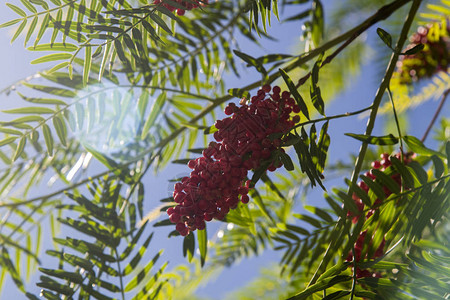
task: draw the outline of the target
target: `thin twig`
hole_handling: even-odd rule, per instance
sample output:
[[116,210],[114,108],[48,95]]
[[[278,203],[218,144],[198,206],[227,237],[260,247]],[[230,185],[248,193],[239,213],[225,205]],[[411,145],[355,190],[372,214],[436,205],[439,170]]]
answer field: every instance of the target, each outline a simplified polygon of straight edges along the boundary
[[426,139],[427,137],[438,117],[443,107],[447,97],[450,92],[450,89],[447,89],[443,94],[439,105],[429,125],[428,126],[426,131],[423,136],[421,140],[422,144]]
[[372,104],[371,106],[352,112],[348,112],[341,114],[321,118],[307,121],[297,124],[291,129],[293,129],[306,125],[319,122],[332,120],[333,119],[345,118],[346,117],[357,115],[372,109]]
[[357,266],[356,253],[355,246],[354,244],[352,248],[353,261],[353,265],[352,284],[350,297],[350,300],[353,300],[357,282]]
[[399,121],[395,106],[391,91],[389,85],[387,88],[389,98],[391,102],[394,116],[397,129],[400,141],[400,151],[401,159],[402,163],[404,161],[403,156],[403,143],[401,130]]

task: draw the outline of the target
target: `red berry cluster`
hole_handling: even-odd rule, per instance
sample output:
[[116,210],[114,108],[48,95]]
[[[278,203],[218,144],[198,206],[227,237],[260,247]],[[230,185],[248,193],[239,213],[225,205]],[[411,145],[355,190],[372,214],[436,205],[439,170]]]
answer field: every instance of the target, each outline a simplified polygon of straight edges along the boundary
[[417,32],[412,35],[410,39],[411,43],[407,46],[406,50],[410,49],[419,44],[423,44],[425,49],[415,54],[403,56],[401,60],[397,64],[397,72],[393,75],[399,78],[401,83],[408,84],[426,77],[430,77],[440,71],[446,72],[450,64],[450,23],[447,19],[440,23],[429,24],[425,27],[419,27]]
[[191,10],[200,6],[198,5],[203,5],[208,4],[208,0],[193,0],[198,4],[193,4],[189,2],[181,0],[171,0],[176,2],[183,7],[185,8],[183,9],[177,8],[169,4],[162,3],[165,1],[161,0],[154,0],[154,4],[158,4],[161,3],[165,7],[171,11],[171,12],[176,10],[177,15],[182,16],[184,15],[186,10]]
[[188,167],[193,169],[189,177],[182,178],[181,182],[176,183],[173,195],[176,206],[166,210],[172,223],[176,223],[176,230],[183,236],[196,229],[205,229],[205,222],[215,218],[221,221],[230,210],[236,208],[239,202],[245,203],[249,202],[248,192],[252,181],[246,180],[248,171],[257,169],[262,166],[262,162],[268,162],[268,171],[273,171],[282,166],[282,163],[278,156],[271,155],[276,151],[284,151],[281,147],[283,141],[279,138],[273,138],[274,134],[287,133],[300,119],[298,115],[291,117],[291,112],[299,113],[300,109],[288,91],[283,91],[277,86],[264,85],[251,100],[250,104],[243,104],[239,107],[231,102],[225,109],[225,114],[231,116],[215,122],[215,127],[219,130],[214,133],[215,142],[211,142],[203,152],[203,156],[188,162]]
[[[383,153],[381,156],[381,161],[375,161],[370,165],[374,168],[363,175],[375,181],[376,177],[373,173],[372,170],[377,169],[381,171],[385,171],[392,164],[388,153]],[[367,230],[361,233],[355,244],[355,259],[358,263],[362,259],[369,258],[366,253],[365,257],[361,257],[362,250],[364,243],[364,239],[366,238]],[[380,273],[373,273],[368,270],[362,270],[357,267],[356,272],[357,278],[366,277],[379,277]],[[385,239],[383,239],[381,243],[371,258],[372,259],[378,258],[384,254]],[[365,207],[365,206],[361,199],[354,193],[352,197],[359,211],[362,213]],[[376,199],[371,209],[366,213],[366,219],[368,219],[378,208],[381,203],[381,199]],[[390,176],[401,187],[401,176],[399,173],[395,173]],[[412,161],[413,153],[408,153],[404,155],[404,164],[407,164]],[[361,214],[354,215],[350,210],[347,214],[348,217],[353,217],[352,222],[356,224]],[[369,192],[369,188],[364,181],[360,181],[358,184],[363,191],[367,193]],[[382,186],[386,197],[390,196],[393,193],[386,186]],[[351,251],[346,260],[351,262],[353,259],[353,255]],[[395,154],[397,159],[401,158],[401,154]]]

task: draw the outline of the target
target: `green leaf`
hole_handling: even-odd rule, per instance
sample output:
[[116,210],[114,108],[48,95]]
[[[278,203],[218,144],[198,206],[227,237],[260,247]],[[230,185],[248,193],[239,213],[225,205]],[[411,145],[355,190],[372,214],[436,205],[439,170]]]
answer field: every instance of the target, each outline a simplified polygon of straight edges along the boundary
[[218,131],[218,129],[214,126],[216,125],[213,125],[205,129],[204,130],[204,134],[207,135]]
[[377,28],[377,33],[378,35],[381,39],[388,47],[392,49],[392,38],[390,34],[381,28]]
[[173,32],[171,30],[164,21],[163,19],[156,14],[152,13],[150,14],[150,18],[158,24],[163,30],[172,35],[173,35]]
[[289,155],[283,152],[279,152],[281,153],[279,154],[282,162],[287,171],[293,171],[295,168],[293,163]]
[[158,96],[153,105],[151,109],[150,114],[147,118],[147,119],[142,130],[141,139],[145,139],[147,136],[150,129],[153,125],[157,117],[160,113],[166,99],[166,93],[164,92]]
[[36,47],[40,41],[49,25],[50,21],[50,13],[48,12],[40,24],[40,28],[34,42],[34,47]]
[[41,57],[30,62],[32,64],[37,64],[55,61],[62,60],[66,60],[71,59],[73,55],[69,53],[55,53],[51,54]]
[[312,70],[311,75],[311,79],[310,94],[313,105],[319,113],[325,116],[324,107],[325,109],[324,101],[321,95],[321,91],[319,86],[316,84],[318,84],[319,76],[319,72],[322,61],[323,54],[321,54],[318,59],[315,63]]
[[309,113],[306,104],[292,81],[288,75],[284,70],[280,68],[279,71],[288,87],[290,91],[300,108],[302,113],[303,113],[308,120],[310,120]]
[[124,291],[127,292],[131,291],[133,289],[141,283],[146,277],[148,273],[157,261],[161,255],[163,251],[164,250],[161,250],[133,279],[126,285]]
[[252,184],[252,187],[256,185],[256,184],[259,180],[263,174],[265,174],[271,162],[270,161],[266,161],[262,163],[258,169],[254,170],[251,180]]
[[22,107],[24,108],[20,108],[8,110],[3,110],[2,112],[10,114],[52,114],[55,112],[52,109],[44,107]]
[[258,60],[249,55],[239,51],[235,50],[233,50],[234,53],[243,60],[248,63],[249,66],[252,66],[256,68],[258,72],[265,74],[268,72],[264,69],[264,68],[259,62]]
[[86,86],[89,80],[89,76],[91,68],[92,62],[92,47],[88,46],[86,47],[85,48],[85,54],[83,70],[83,86]]
[[66,138],[67,132],[66,125],[64,121],[60,115],[58,115],[53,118],[53,124],[57,134],[63,146],[67,146],[67,143]]
[[388,175],[381,171],[377,169],[370,170],[376,178],[376,181],[378,181],[385,187],[386,187],[392,192],[396,194],[400,193],[400,188],[396,181],[395,181]]
[[414,172],[412,172],[420,183],[423,184],[427,183],[428,179],[428,177],[427,173],[419,163],[415,161],[411,161],[406,167],[411,170]]
[[400,54],[407,55],[412,55],[416,54],[424,49],[424,44],[420,44],[416,45],[412,48],[408,50],[403,53]]
[[8,128],[0,127],[0,132],[8,134],[17,135],[21,136],[22,134],[22,132],[20,131]]
[[54,280],[49,277],[42,275],[40,279],[41,279],[41,282],[36,283],[36,285],[42,288],[57,292],[62,294],[68,296],[72,295],[74,293],[73,289],[68,286],[65,284],[61,284],[55,280]]
[[202,230],[197,230],[197,236],[198,248],[200,252],[200,263],[202,267],[205,265],[206,257],[206,255],[208,251],[208,237],[206,233],[206,228]]
[[431,158],[433,162],[435,170],[435,177],[437,178],[441,177],[444,172],[445,169],[444,164],[441,159],[437,156],[436,155],[432,155]]
[[337,275],[339,274],[346,269],[347,269],[351,262],[341,262],[328,269],[317,279],[317,282],[319,282],[331,276]]
[[23,20],[21,19],[16,19],[9,21],[2,24],[0,24],[0,28],[3,28],[11,26],[16,24],[20,22],[21,21]]
[[184,257],[188,256],[188,260],[189,264],[191,262],[194,255],[195,247],[195,238],[193,233],[191,232],[186,236],[184,237],[183,246],[183,255]]
[[[141,260],[148,249],[148,246],[151,241],[153,237],[153,233],[152,232],[142,245],[139,250],[125,268],[123,269],[122,276],[125,276],[133,272],[138,265]],[[133,239],[133,243],[137,243],[138,239]],[[139,234],[137,238],[139,238]]]
[[30,3],[32,1],[28,0],[20,0],[23,5],[31,12],[35,14],[37,13],[37,11],[35,7]]
[[361,141],[369,144],[382,145],[394,145],[398,143],[399,139],[391,134],[383,136],[371,136],[363,135],[359,134],[345,133],[345,135],[349,136]]
[[27,22],[27,19],[23,19],[22,23],[20,24],[13,37],[11,40],[11,43],[13,43],[20,35],[26,26]]
[[78,266],[90,272],[94,272],[94,265],[90,260],[78,257],[78,256],[66,253],[64,253],[63,256],[65,261],[66,261],[72,265],[74,266]]
[[83,279],[81,275],[78,273],[65,271],[63,270],[56,270],[44,268],[39,268],[40,271],[45,274],[62,279],[69,280],[67,281],[72,282],[78,284],[82,283]]
[[305,299],[309,296],[315,293],[326,289],[335,285],[339,283],[348,281],[352,280],[352,277],[347,275],[338,275],[333,277],[325,279],[310,286],[300,293],[294,296],[289,298],[289,300],[298,300]]
[[304,221],[317,228],[321,228],[322,227],[320,221],[317,220],[307,215],[295,213],[292,214],[292,215],[300,220]]
[[67,103],[59,99],[38,98],[35,98],[27,97],[21,93],[19,92],[16,93],[24,100],[28,102],[42,104],[46,104],[63,105],[67,105]]
[[32,21],[29,28],[25,38],[24,45],[26,45],[31,37],[31,36],[36,28],[37,22],[38,22],[38,18],[39,17],[35,16]]
[[441,158],[444,159],[446,158],[442,153],[432,150],[426,147],[425,146],[420,140],[413,136],[403,136],[403,139],[408,146],[410,150],[417,154],[419,154],[427,156],[436,155]]
[[314,0],[312,3],[312,11],[311,9],[312,17],[312,21],[311,36],[313,43],[316,48],[320,46],[319,45],[324,33],[324,17],[323,6],[319,0]]
[[244,98],[248,100],[252,97],[248,91],[237,88],[232,88],[234,89],[229,89],[228,92],[231,96],[233,96],[237,98]]
[[23,136],[20,140],[17,147],[14,155],[12,159],[13,162],[17,160],[20,157],[24,150],[26,143],[26,136]]
[[10,3],[6,3],[7,6],[16,13],[22,17],[26,17],[27,16],[25,11],[24,11],[20,8],[15,5],[14,5]]
[[360,177],[370,189],[377,197],[378,199],[383,200],[385,199],[385,194],[382,187],[379,183],[375,182],[370,178],[366,176],[362,175],[360,175]]
[[317,168],[320,173],[323,173],[328,152],[328,150],[330,143],[330,137],[327,132],[328,130],[328,120],[322,127],[320,132],[320,136],[318,144],[318,159]]
[[406,167],[399,159],[394,156],[390,156],[390,160],[394,168],[400,173],[401,177],[404,182],[405,187],[409,188],[413,188],[414,186],[414,180],[413,176]]
[[108,169],[113,170],[117,169],[118,167],[117,163],[106,155],[97,151],[89,145],[84,143],[83,142],[83,147],[89,152],[100,162],[105,165]]
[[11,277],[16,285],[19,289],[21,291],[25,294],[25,289],[22,281],[19,274],[10,258],[9,254],[6,248],[2,247],[2,251],[0,257],[0,264],[2,267],[2,269],[4,269],[8,271]]
[[307,205],[305,205],[304,208],[314,214],[321,218],[326,222],[329,223],[333,223],[334,221],[334,220],[330,215],[329,213],[324,210],[320,208]]
[[62,97],[73,98],[77,96],[77,93],[73,91],[65,89],[59,88],[57,88],[53,86],[46,86],[36,85],[24,82],[23,85],[38,91],[58,96]]
[[70,43],[54,43],[52,44],[41,44],[27,48],[28,51],[62,51],[73,52],[77,50],[78,50],[78,46],[75,45]]
[[53,139],[50,128],[47,124],[43,124],[42,127],[44,138],[49,156],[53,156]]
[[11,143],[15,141],[15,140],[19,138],[17,137],[8,137],[0,141],[0,147]]
[[344,207],[351,210],[351,212],[355,215],[360,215],[361,213],[358,209],[354,201],[351,196],[349,196],[344,192],[337,189],[333,189],[333,190],[339,197],[343,202],[344,203]]

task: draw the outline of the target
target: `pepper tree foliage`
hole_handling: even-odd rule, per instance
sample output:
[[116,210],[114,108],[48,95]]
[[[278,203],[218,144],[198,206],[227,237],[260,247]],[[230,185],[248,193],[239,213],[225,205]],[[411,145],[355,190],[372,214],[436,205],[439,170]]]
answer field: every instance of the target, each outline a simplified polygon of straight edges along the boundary
[[[427,5],[418,0],[370,1],[342,1],[342,11],[331,18],[336,26],[325,26],[324,3],[318,0],[282,1],[273,0],[229,1],[184,1],[20,0],[20,4],[5,4],[18,16],[0,27],[14,27],[13,41],[21,37],[29,51],[44,52],[32,64],[46,63],[52,67],[3,90],[4,97],[20,97],[16,108],[5,110],[1,124],[0,157],[4,165],[0,181],[0,245],[1,283],[8,277],[29,299],[38,299],[35,285],[42,289],[40,295],[47,299],[147,299],[192,298],[198,285],[244,258],[260,254],[266,249],[275,249],[283,255],[280,262],[230,298],[331,299],[345,298],[392,299],[438,299],[448,297],[449,269],[448,225],[450,144],[448,140],[448,118],[435,126],[437,145],[433,151],[417,138],[406,134],[397,119],[408,106],[405,95],[416,100],[412,105],[440,95],[444,102],[449,91],[448,64],[434,73],[431,82],[390,85],[400,71],[396,67],[399,61],[414,58],[427,45],[406,48],[408,38],[418,25],[434,24],[436,39],[445,39],[448,53],[449,0]],[[249,179],[258,185],[249,191],[250,205],[241,203],[227,214],[222,222],[235,225],[233,229],[220,231],[220,240],[203,229],[180,237],[164,211],[175,205],[173,197],[165,198],[150,214],[145,209],[152,198],[143,178],[150,170],[160,173],[168,163],[184,164],[201,153],[213,136],[218,112],[229,102],[245,102],[264,84],[277,84],[288,90],[301,109],[299,123],[279,137],[287,155],[272,155],[269,159],[280,159],[288,171],[265,172],[269,162],[251,173]],[[326,105],[364,61],[363,53],[368,46],[358,37],[382,21],[389,27],[376,29],[384,45],[377,50],[390,59],[379,59],[383,77],[371,106],[349,113],[327,115]],[[348,129],[348,135],[362,142],[353,163],[325,164],[329,144],[336,138],[328,133],[334,119],[369,113],[366,129]],[[274,53],[255,58],[248,44],[241,50],[242,39],[254,47],[271,37],[270,29],[274,22],[295,22],[302,25],[303,49],[292,54]],[[155,247],[153,237],[162,226],[170,226],[174,230],[168,235],[178,240],[188,263],[167,269],[169,257]],[[301,194],[308,195],[310,186],[323,190],[327,206],[305,206],[300,214],[295,206]],[[374,122],[381,112],[395,117],[397,129],[384,136],[373,136]],[[222,75],[241,77],[243,63],[260,74],[253,82],[229,87]],[[341,189],[327,186],[328,174],[335,173],[347,178]],[[45,181],[60,184],[37,197],[35,189]],[[374,162],[372,172],[359,176],[382,151],[389,151],[382,163]],[[189,5],[199,5],[180,17],[173,9],[184,9]],[[35,283],[26,281],[37,272],[40,277]],[[348,16],[355,13],[357,23],[350,24]],[[381,103],[386,94],[391,101]],[[287,11],[299,12],[287,17]],[[394,103],[403,107],[397,112]]]

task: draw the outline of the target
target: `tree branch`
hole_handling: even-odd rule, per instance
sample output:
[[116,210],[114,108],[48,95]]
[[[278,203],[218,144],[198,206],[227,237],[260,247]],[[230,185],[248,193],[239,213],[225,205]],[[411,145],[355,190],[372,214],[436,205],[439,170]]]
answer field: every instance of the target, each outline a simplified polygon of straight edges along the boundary
[[[409,30],[422,0],[414,0],[411,7],[401,33],[394,52],[391,57],[390,61],[386,70],[385,75],[376,94],[371,112],[366,129],[365,135],[371,135],[372,131],[374,127],[378,109],[385,91],[388,86],[398,60],[400,51],[403,47],[408,35]],[[323,270],[328,265],[330,258],[330,251],[335,245],[340,235],[337,233],[347,220],[346,218],[340,218],[338,223],[334,229],[334,234],[331,234],[332,238],[320,264],[308,285],[309,286],[315,283]],[[359,156],[357,158],[352,176],[351,183],[356,184],[359,174],[361,171],[364,159],[368,146],[368,142],[363,142],[359,152]],[[344,211],[348,209],[344,203]],[[351,192],[350,187],[349,189],[349,195]]]
[[441,100],[437,109],[433,117],[424,134],[421,140],[422,144],[426,139],[427,137],[438,117],[443,107],[447,97],[450,92],[450,89],[447,89],[443,94],[441,98]]

